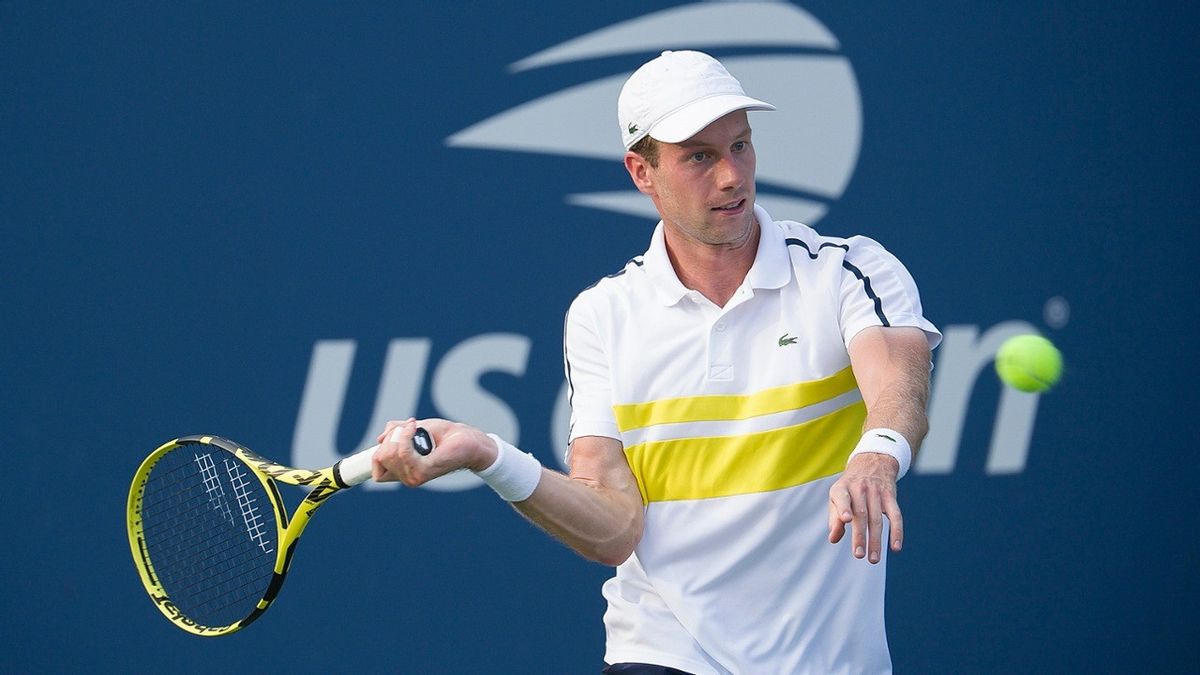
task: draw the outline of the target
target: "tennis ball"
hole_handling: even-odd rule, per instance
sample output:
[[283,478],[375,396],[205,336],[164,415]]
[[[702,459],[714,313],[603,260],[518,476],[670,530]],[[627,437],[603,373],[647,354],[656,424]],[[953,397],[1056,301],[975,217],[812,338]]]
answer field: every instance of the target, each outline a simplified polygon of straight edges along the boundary
[[1010,386],[1024,392],[1043,392],[1055,385],[1061,377],[1063,365],[1061,352],[1048,340],[1038,335],[1026,334],[1007,339],[998,350],[995,361],[995,368],[1001,380]]

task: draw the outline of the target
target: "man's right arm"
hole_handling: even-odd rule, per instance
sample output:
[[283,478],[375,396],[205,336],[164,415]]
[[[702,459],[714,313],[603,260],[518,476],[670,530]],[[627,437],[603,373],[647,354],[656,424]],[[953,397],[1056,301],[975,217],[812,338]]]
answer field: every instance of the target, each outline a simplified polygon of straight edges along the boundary
[[640,540],[643,532],[644,507],[640,490],[626,458],[613,411],[614,403],[611,350],[619,349],[612,344],[611,326],[615,323],[605,284],[601,283],[577,297],[568,311],[564,327],[564,367],[572,412],[571,421],[572,437],[569,454],[570,473],[566,475],[543,468],[540,482],[528,500],[514,502],[514,507],[530,520],[587,558],[610,565],[620,564],[628,558]]
[[[624,563],[639,542],[643,533],[644,507],[639,487],[626,459],[622,443],[613,436],[619,432],[612,410],[611,377],[603,333],[598,327],[606,323],[594,304],[580,296],[569,309],[564,332],[564,366],[569,387],[574,435],[569,452],[571,470],[568,475],[529,463],[533,460],[509,447],[509,462],[498,462],[500,447],[483,432],[471,426],[439,420],[420,420],[437,441],[437,450],[425,458],[412,451],[406,443],[384,443],[398,422],[390,423],[379,439],[385,445],[376,456],[375,480],[399,480],[413,487],[451,471],[466,468],[478,473],[493,471],[488,484],[515,478],[521,489],[496,488],[523,516],[588,559],[610,565]],[[406,442],[418,422],[405,421]]]
[[644,511],[641,494],[626,459],[621,443],[614,439],[598,436],[584,436],[574,440],[571,447],[571,468],[569,476],[543,467],[540,482],[528,499],[512,504],[526,518],[588,559],[614,566],[621,564],[630,556],[643,535]]
[[[571,444],[571,470],[569,476],[541,466],[536,486],[526,499],[511,503],[523,516],[588,559],[614,566],[624,562],[637,546],[643,532],[644,512],[641,494],[619,441],[603,436],[581,436]],[[389,422],[379,439],[382,445],[373,460],[375,481],[398,481],[413,488],[453,471],[463,469],[481,472],[497,460],[497,445],[488,435],[472,426],[440,419],[411,420]],[[437,449],[427,457],[419,455],[411,449],[411,436],[418,425],[425,427],[436,441]],[[399,426],[403,434],[392,439],[392,433]]]

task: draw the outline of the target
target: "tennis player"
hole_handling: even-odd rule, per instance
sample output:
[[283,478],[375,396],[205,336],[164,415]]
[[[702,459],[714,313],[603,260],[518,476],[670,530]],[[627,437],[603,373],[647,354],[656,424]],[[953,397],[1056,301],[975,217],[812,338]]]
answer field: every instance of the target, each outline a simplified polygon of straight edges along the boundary
[[886,673],[892,670],[883,617],[886,552],[901,550],[904,531],[896,489],[925,433],[931,350],[941,340],[937,329],[924,318],[915,282],[902,264],[871,238],[829,238],[800,223],[775,220],[755,202],[755,152],[748,112],[775,108],[748,95],[719,62],[701,52],[668,51],[639,68],[625,83],[617,104],[625,167],[636,187],[653,201],[661,217],[645,252],[577,296],[568,312],[563,345],[572,412],[567,476],[548,469],[501,438],[446,420],[420,420],[439,444],[435,453],[421,458],[407,444],[417,422],[389,422],[374,464],[374,478],[415,486],[458,468],[472,469],[526,517],[583,555],[617,569],[605,586],[606,673]]

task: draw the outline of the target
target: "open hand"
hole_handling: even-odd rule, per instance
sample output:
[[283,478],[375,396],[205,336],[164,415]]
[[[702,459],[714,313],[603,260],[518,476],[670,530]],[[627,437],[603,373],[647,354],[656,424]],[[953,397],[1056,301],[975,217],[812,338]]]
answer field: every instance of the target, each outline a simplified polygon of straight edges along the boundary
[[888,455],[876,453],[860,453],[851,460],[842,475],[830,488],[829,515],[829,542],[838,543],[844,535],[848,524],[852,526],[852,547],[854,557],[861,559],[865,557],[874,565],[881,559],[881,544],[884,528],[882,517],[887,516],[890,526],[890,545],[893,552],[901,551],[903,539],[903,520],[896,496],[896,483],[899,466],[897,460]]

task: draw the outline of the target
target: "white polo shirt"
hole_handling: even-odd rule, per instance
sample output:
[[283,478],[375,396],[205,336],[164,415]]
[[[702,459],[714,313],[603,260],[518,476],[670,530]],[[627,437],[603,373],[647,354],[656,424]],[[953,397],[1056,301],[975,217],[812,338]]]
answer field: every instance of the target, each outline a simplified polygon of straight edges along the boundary
[[858,331],[870,326],[915,326],[925,331],[933,348],[941,339],[936,327],[923,318],[917,288],[902,263],[869,238],[824,238],[804,224],[774,221],[757,205],[754,212],[762,228],[756,259],[741,287],[723,309],[681,284],[668,259],[661,221],[645,254],[577,296],[568,313],[563,341],[572,410],[570,439],[597,434],[621,441],[646,505],[645,533],[635,552],[605,585],[606,662],[647,662],[697,673],[876,673],[891,671],[884,626],[885,560],[874,566],[850,556],[848,535],[839,546],[828,544],[827,504],[829,484],[836,479],[861,434],[866,411],[850,368],[847,346]]

